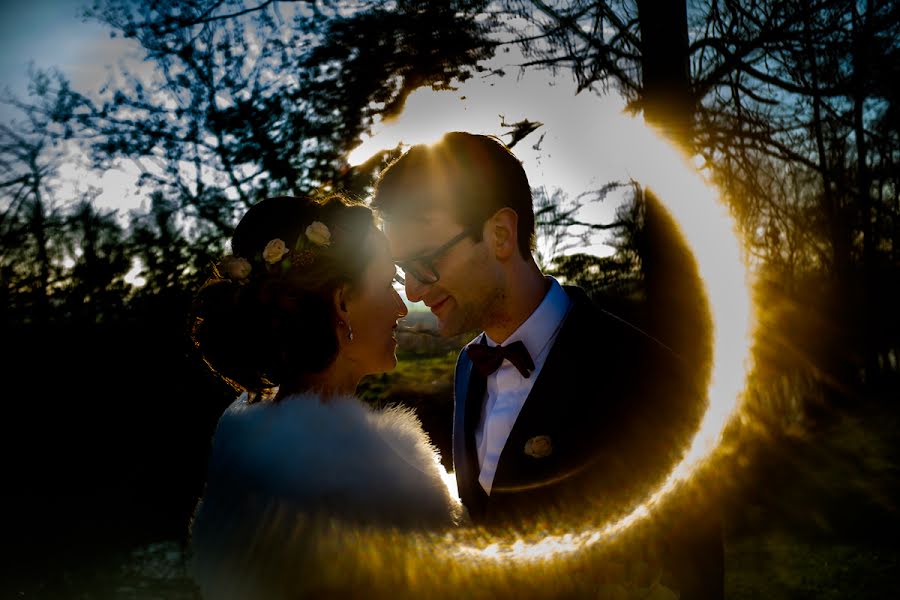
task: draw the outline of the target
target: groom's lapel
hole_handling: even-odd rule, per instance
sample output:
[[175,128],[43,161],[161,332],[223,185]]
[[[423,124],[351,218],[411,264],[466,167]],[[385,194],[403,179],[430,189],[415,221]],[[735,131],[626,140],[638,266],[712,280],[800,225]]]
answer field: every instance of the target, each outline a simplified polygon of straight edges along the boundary
[[[569,433],[572,429],[584,425],[580,421],[587,403],[603,401],[584,387],[587,380],[604,382],[606,365],[601,361],[590,360],[584,353],[590,336],[597,335],[591,313],[593,309],[587,297],[578,297],[577,291],[569,293],[573,305],[522,408],[499,459],[494,488],[517,487],[524,480],[546,476],[560,466],[561,454],[566,454]],[[533,438],[550,439],[551,455],[535,459],[526,453],[526,444]],[[590,375],[585,374],[590,368]]]
[[[498,461],[494,489],[511,488],[558,474],[557,469],[567,470],[583,462],[585,452],[608,451],[602,442],[621,426],[618,414],[634,400],[635,382],[651,373],[660,373],[659,369],[648,366],[646,350],[650,338],[635,332],[612,315],[598,308],[582,289],[565,286],[573,306],[516,421]],[[529,455],[525,447],[529,440],[550,436],[551,455],[538,458]]]
[[457,364],[454,389],[455,397],[455,409],[453,429],[453,460],[459,494],[462,501],[473,516],[481,510],[486,496],[478,481],[477,451],[475,447],[474,432],[477,425],[486,386],[486,379],[473,368],[473,364],[463,348]]

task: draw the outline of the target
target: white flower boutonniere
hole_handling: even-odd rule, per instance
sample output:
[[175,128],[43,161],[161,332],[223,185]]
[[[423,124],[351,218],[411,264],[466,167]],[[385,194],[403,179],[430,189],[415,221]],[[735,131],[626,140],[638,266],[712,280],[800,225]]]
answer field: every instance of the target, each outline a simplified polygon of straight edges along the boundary
[[286,245],[283,240],[276,238],[268,243],[263,251],[263,258],[267,264],[274,264],[280,261],[288,252]]
[[318,221],[314,221],[305,230],[306,237],[314,244],[320,246],[328,246],[331,242],[331,233],[327,226],[323,223]]
[[537,458],[542,458],[551,455],[553,451],[551,438],[546,435],[540,435],[528,439],[525,445],[524,450],[525,454]]

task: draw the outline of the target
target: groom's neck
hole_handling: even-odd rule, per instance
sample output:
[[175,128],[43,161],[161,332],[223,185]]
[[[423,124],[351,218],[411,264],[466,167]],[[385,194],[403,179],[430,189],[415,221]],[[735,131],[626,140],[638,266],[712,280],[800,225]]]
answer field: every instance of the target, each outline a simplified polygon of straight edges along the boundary
[[485,324],[484,330],[491,339],[501,344],[526,321],[542,302],[549,288],[549,281],[541,272],[533,261],[521,261],[516,264],[511,265],[507,272],[507,283],[504,296],[504,302],[491,322]]

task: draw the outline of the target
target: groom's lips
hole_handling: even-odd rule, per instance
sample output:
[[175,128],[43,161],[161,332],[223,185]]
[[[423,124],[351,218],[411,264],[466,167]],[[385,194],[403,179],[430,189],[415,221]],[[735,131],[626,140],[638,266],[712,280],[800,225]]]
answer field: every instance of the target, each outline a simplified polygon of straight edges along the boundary
[[438,312],[446,305],[448,300],[449,300],[449,296],[434,304],[429,306],[433,314],[437,315]]

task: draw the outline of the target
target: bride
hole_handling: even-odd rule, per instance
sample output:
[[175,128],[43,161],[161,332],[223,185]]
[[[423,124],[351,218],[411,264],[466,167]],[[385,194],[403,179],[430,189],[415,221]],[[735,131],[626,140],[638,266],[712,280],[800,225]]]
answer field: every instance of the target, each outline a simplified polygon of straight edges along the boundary
[[325,576],[335,554],[348,551],[336,542],[336,528],[439,531],[459,525],[464,511],[455,493],[448,489],[439,456],[412,410],[395,407],[375,411],[353,395],[362,376],[394,369],[397,323],[408,311],[392,284],[396,273],[386,242],[369,208],[336,195],[321,202],[299,197],[272,197],[252,206],[238,224],[231,241],[232,254],[223,256],[195,298],[190,330],[194,344],[210,370],[241,393],[221,417],[213,437],[205,490],[195,510],[190,532],[193,576],[205,598],[278,596],[272,570],[285,568],[286,560],[305,573],[291,577],[291,595],[331,592],[339,576]]

